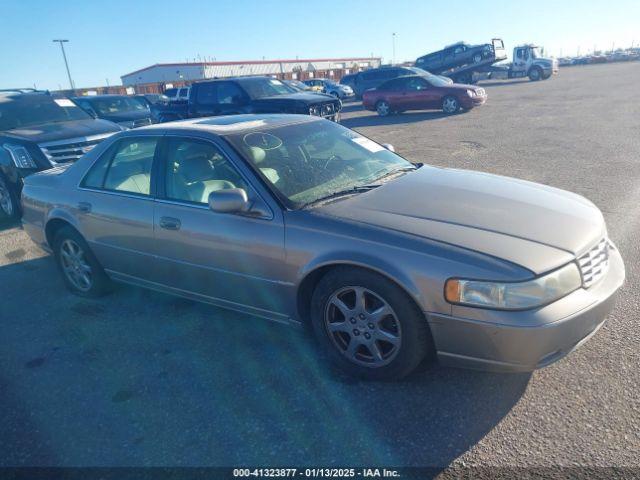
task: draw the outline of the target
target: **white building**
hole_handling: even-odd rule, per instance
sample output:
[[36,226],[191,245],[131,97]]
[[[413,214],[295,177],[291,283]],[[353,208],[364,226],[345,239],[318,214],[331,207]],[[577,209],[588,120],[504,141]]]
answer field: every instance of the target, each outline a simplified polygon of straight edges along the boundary
[[131,86],[142,87],[147,91],[160,91],[168,84],[178,86],[195,81],[219,77],[245,76],[256,75],[269,75],[284,79],[297,79],[302,80],[316,77],[333,78],[338,79],[345,75],[365,69],[379,67],[381,63],[381,59],[377,57],[352,57],[348,58],[316,59],[274,60],[230,62],[210,62],[157,64],[123,75],[121,79],[124,86]]

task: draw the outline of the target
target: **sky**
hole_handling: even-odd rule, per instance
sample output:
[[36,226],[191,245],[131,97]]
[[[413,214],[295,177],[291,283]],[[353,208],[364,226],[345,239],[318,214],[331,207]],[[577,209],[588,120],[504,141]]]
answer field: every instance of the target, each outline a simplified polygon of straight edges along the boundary
[[223,61],[269,59],[380,56],[387,63],[394,57],[392,35],[395,31],[395,61],[407,61],[454,42],[485,43],[496,37],[502,38],[508,51],[519,43],[534,43],[544,46],[548,54],[560,56],[599,50],[640,45],[640,0],[489,1],[373,0],[192,0],[180,2],[159,0],[110,0],[98,2],[91,0],[0,0],[0,88],[29,87],[52,89],[67,88],[68,82],[60,47],[51,40],[62,38],[70,40],[65,45],[72,77],[78,88],[121,84],[120,75],[157,63],[181,62],[207,58]]

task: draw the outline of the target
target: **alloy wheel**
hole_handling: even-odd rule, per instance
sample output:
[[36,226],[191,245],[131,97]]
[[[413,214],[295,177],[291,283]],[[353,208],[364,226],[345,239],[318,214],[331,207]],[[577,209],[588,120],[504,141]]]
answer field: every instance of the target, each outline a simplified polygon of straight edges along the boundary
[[91,289],[93,284],[92,273],[92,269],[86,259],[85,252],[76,242],[71,239],[65,239],[60,246],[60,259],[63,272],[68,280],[74,287],[83,292],[87,292]]
[[377,113],[381,116],[386,116],[390,113],[390,109],[389,105],[386,101],[382,101],[377,104],[376,109]]
[[458,108],[459,107],[458,102],[455,98],[451,97],[448,97],[444,99],[443,104],[443,110],[447,113],[454,113]]
[[368,367],[377,368],[389,364],[396,356],[401,346],[401,326],[395,313],[391,307],[381,296],[369,289],[357,286],[348,286],[336,291],[329,299],[326,306],[324,318],[326,331],[332,342],[339,352],[352,362]]
[[12,197],[7,185],[4,181],[4,179],[0,177],[0,208],[7,216],[11,217],[14,213],[14,207]]

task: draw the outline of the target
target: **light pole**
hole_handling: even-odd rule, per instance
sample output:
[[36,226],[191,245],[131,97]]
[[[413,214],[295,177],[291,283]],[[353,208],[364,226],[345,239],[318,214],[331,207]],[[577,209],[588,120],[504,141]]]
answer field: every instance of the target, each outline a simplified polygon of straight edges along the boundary
[[68,42],[70,40],[64,39],[54,39],[53,42],[56,43],[56,42],[60,44],[61,49],[67,72],[71,90],[75,90],[75,87],[71,77],[67,59],[65,51],[64,46],[63,44]]
[[394,31],[392,34],[392,48],[393,52],[392,61],[392,65],[395,64],[395,44],[396,34]]

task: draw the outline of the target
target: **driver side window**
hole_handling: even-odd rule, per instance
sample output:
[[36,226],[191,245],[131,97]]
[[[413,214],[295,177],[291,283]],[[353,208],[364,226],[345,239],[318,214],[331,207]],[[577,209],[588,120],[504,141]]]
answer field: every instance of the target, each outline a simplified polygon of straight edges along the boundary
[[241,188],[247,190],[247,185],[235,168],[222,154],[216,146],[211,143],[202,140],[190,139],[170,138],[167,145],[164,177],[165,181],[165,194],[167,199],[207,205],[210,192],[224,189]]

